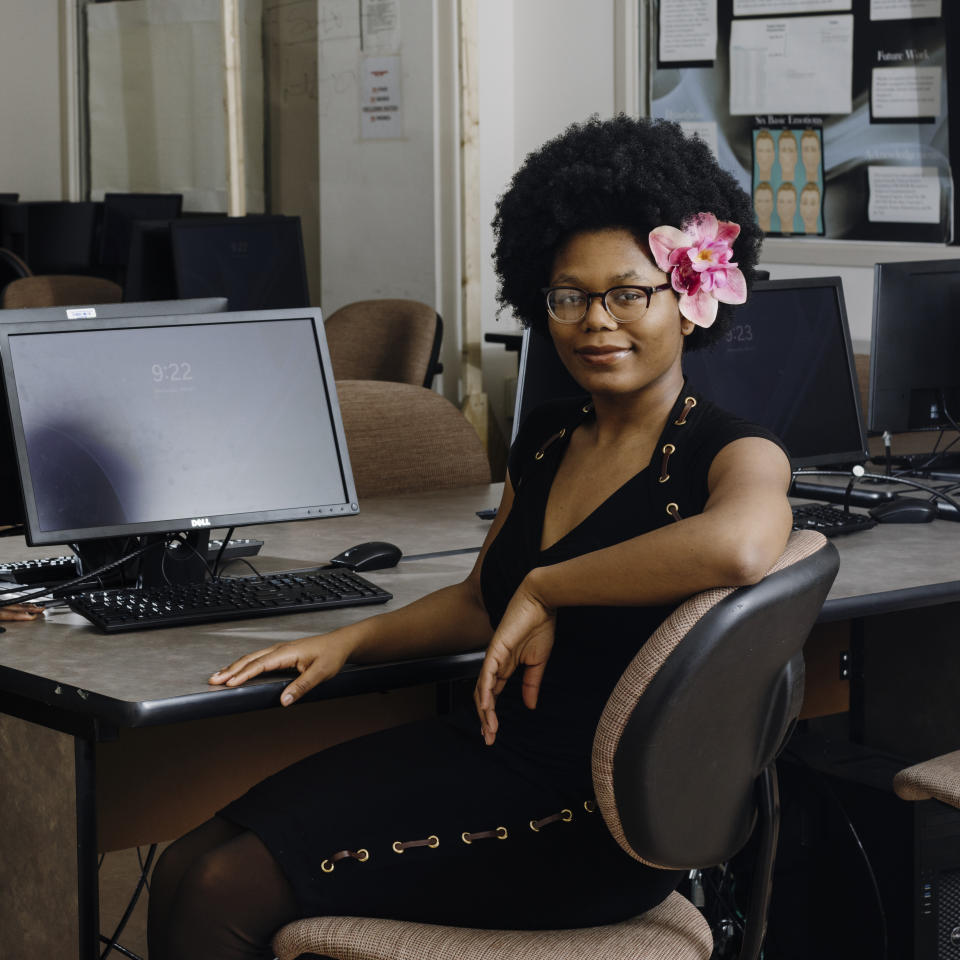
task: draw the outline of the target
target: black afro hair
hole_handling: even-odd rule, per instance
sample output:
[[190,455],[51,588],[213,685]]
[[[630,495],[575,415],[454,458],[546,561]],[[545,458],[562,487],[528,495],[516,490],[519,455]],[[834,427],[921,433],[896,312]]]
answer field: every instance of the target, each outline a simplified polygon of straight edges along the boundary
[[[739,223],[741,231],[733,246],[733,258],[751,286],[763,235],[756,222],[750,197],[729,173],[721,169],[707,145],[697,137],[686,137],[679,125],[668,121],[632,118],[622,114],[603,121],[595,117],[572,126],[528,156],[499,201],[493,225],[496,242],[493,261],[500,281],[498,302],[502,308],[511,308],[524,326],[542,327],[547,321],[542,288],[547,285],[557,250],[577,232],[619,227],[630,232],[646,248],[648,232],[662,224],[682,228],[697,212],[712,212],[718,219]],[[710,328],[699,328],[686,339],[685,349],[697,349],[722,337],[736,308],[720,302],[716,321]]]

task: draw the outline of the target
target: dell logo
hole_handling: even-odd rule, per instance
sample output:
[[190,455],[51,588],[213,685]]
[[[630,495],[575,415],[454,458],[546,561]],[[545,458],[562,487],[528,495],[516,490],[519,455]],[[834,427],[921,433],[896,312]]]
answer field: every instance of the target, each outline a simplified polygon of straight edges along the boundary
[[201,518],[197,518],[191,519],[191,528],[204,528],[212,526],[209,517],[203,517]]

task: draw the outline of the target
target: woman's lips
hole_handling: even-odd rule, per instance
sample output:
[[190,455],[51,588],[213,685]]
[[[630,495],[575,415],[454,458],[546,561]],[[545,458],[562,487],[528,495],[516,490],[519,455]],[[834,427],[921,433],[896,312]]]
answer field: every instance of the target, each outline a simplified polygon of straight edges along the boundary
[[587,364],[596,366],[609,365],[617,362],[627,356],[631,351],[629,347],[585,347],[576,351],[579,358]]

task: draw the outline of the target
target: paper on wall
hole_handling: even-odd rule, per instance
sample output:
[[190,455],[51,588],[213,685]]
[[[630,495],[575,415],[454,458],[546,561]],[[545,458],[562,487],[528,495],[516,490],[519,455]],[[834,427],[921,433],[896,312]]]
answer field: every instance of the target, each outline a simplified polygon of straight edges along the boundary
[[876,67],[872,69],[871,90],[871,100],[872,116],[876,119],[901,119],[938,117],[940,113],[942,68],[938,66],[930,67],[898,66],[894,67]]
[[715,157],[718,156],[719,143],[718,136],[718,124],[714,121],[680,121],[679,124],[684,133],[688,137],[697,136],[706,143]]
[[938,18],[942,15],[941,0],[871,0],[870,7],[870,20],[879,20]]
[[912,166],[869,166],[868,171],[869,192],[868,219],[872,222],[923,223],[940,223],[940,181],[937,168]]
[[403,119],[401,99],[401,59],[399,55],[363,57],[361,73],[361,102],[360,107],[361,139],[394,139],[403,137]]
[[782,19],[734,20],[731,26],[730,53],[730,114],[737,115],[790,113],[829,114],[848,114],[852,111],[853,15],[842,14],[837,16],[805,17]]
[[659,23],[659,59],[661,63],[672,62],[713,62],[716,58],[717,34],[717,0],[661,0]]
[[733,16],[745,16],[808,13],[819,13],[843,11],[848,11],[852,9],[852,0],[734,0]]

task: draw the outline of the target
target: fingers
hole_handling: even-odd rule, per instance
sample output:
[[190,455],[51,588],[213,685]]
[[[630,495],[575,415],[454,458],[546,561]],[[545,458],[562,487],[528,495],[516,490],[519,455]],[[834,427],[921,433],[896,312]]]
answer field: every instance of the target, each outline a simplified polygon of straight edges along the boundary
[[27,621],[37,619],[43,612],[44,608],[35,604],[12,604],[7,606],[0,608],[0,620],[13,621]]
[[525,706],[531,709],[535,709],[543,676],[546,668],[546,660],[527,666],[524,672],[522,682],[522,698]]
[[[208,679],[208,683],[216,685],[225,684],[229,686],[233,686],[252,678],[267,670],[280,669],[285,666],[295,665],[296,657],[288,662],[282,653],[282,646],[275,646],[261,649],[243,656],[225,668],[215,673]],[[274,654],[278,654],[282,662],[278,662]]]
[[327,672],[319,663],[315,662],[297,678],[290,683],[283,691],[281,695],[281,705],[286,706],[290,705],[327,678]]

